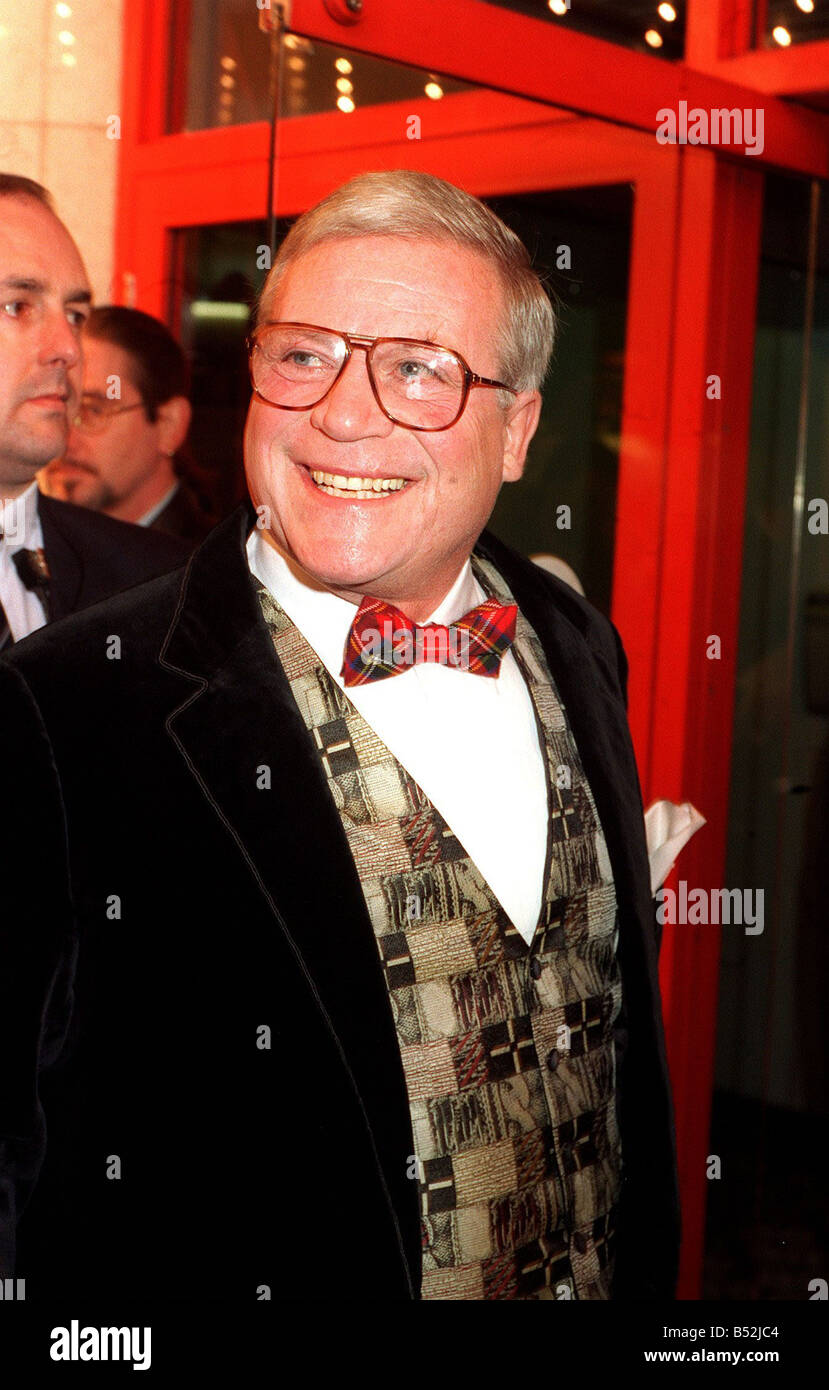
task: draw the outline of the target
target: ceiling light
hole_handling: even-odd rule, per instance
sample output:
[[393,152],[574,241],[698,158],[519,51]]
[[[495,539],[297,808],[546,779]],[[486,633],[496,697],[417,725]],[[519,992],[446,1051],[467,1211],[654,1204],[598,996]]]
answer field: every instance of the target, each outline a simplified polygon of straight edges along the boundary
[[673,5],[666,3],[660,3],[657,8],[657,12],[662,19],[667,22],[674,22],[677,17],[677,12]]
[[355,109],[355,104],[351,97],[346,95],[342,95],[337,98],[336,104],[339,110],[345,113],[352,113]]
[[783,47],[787,47],[792,43],[791,35],[787,28],[782,25],[777,25],[772,32],[772,37],[777,44]]
[[548,7],[556,16],[563,16],[566,14],[569,7],[567,0],[548,0]]
[[234,71],[237,65],[235,60],[229,56],[224,56],[221,60],[221,68],[227,71]]
[[67,46],[73,45],[76,42],[74,34],[69,31],[63,30],[57,36],[60,43]]
[[659,32],[653,29],[649,29],[644,36],[646,43],[653,48],[658,48],[662,46],[663,40]]
[[230,320],[241,322],[246,322],[250,316],[250,306],[238,302],[201,300],[197,299],[192,301],[189,311],[191,317],[197,319]]
[[292,71],[304,71],[306,66],[306,61],[303,57],[294,55],[288,58],[287,63],[288,69]]
[[424,90],[425,94],[432,100],[439,100],[444,94],[443,89],[437,81],[430,81],[425,84]]
[[64,3],[57,3],[55,6],[55,12],[58,17],[65,19],[71,18],[72,13],[71,5]]
[[335,61],[335,68],[339,73],[347,75],[353,71],[353,65],[349,60],[343,57],[338,57]]
[[795,0],[797,7],[803,12],[809,14],[813,13],[815,7],[814,4],[814,0]]
[[336,90],[340,93],[347,95],[353,92],[353,83],[347,78],[342,77],[337,79],[336,84]]
[[65,52],[61,54],[61,60],[62,64],[68,67],[72,67],[76,65],[77,61],[76,56],[70,52]]

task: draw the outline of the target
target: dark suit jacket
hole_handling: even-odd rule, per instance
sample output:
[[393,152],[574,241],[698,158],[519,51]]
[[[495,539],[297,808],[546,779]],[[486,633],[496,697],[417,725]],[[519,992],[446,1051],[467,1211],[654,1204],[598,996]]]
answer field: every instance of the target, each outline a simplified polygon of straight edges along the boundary
[[196,494],[184,479],[179,479],[176,490],[170,501],[150,524],[148,530],[165,533],[190,543],[190,548],[202,540],[219,518],[208,513],[200,504]]
[[[406,1175],[414,1149],[401,1058],[372,928],[342,825],[261,615],[243,549],[254,511],[243,506],[211,532],[186,567],[26,639],[0,665],[2,727],[15,730],[3,758],[14,814],[0,836],[16,870],[4,890],[5,925],[0,966],[0,1139],[5,1140],[0,1177],[20,1218],[18,1275],[27,1279],[27,1299],[52,1290],[254,1300],[261,1284],[275,1297],[417,1298],[420,1284],[418,1188]],[[640,795],[624,708],[625,660],[614,628],[575,592],[484,533],[478,547],[495,562],[539,635],[568,711],[605,832],[619,900],[623,1009],[617,1032],[618,1105],[625,1165],[615,1291],[625,1298],[671,1297],[677,1268],[678,1216],[672,1119],[657,983],[657,950]],[[121,637],[120,661],[106,656],[112,633]],[[262,766],[270,768],[271,789],[260,789]]]
[[121,591],[176,568],[186,559],[189,547],[172,538],[39,493],[38,506],[44,541],[44,549],[50,573],[50,617],[54,620],[78,611]]

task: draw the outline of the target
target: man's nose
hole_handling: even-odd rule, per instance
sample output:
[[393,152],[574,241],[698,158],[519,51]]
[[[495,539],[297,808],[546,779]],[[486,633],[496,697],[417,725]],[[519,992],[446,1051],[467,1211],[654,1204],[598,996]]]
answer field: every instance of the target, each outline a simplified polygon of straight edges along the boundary
[[395,426],[381,410],[374,395],[369,378],[365,353],[356,349],[338,380],[321,402],[311,410],[311,423],[331,438],[344,442],[369,437],[386,437]]
[[78,330],[70,324],[63,310],[47,312],[43,320],[41,336],[39,359],[42,364],[61,362],[68,368],[76,366],[80,362],[81,349]]

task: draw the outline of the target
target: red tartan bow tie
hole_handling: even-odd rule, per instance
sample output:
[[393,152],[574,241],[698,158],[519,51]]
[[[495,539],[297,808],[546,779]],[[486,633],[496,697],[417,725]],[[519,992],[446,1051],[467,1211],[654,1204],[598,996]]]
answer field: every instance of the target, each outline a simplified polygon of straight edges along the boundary
[[449,626],[433,623],[419,626],[397,608],[381,599],[364,598],[349,631],[341,674],[347,687],[385,679],[421,662],[433,661],[475,674],[498,678],[502,659],[514,639],[517,614],[516,605],[505,605],[494,599],[488,599]]

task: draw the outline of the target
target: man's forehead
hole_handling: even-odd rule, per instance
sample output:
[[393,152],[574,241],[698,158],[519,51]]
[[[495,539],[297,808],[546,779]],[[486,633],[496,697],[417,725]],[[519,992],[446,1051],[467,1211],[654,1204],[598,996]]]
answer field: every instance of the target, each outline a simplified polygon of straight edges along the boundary
[[138,369],[136,361],[132,354],[120,345],[85,330],[82,336],[85,388],[91,390],[105,390],[111,377],[123,378],[134,385]]
[[79,298],[90,297],[90,286],[79,250],[65,226],[51,210],[32,198],[0,195],[0,281],[14,280],[31,281],[49,291],[54,290]]
[[[499,295],[498,278],[490,262],[482,255],[462,244],[387,236],[369,236],[327,239],[309,248],[287,265],[277,286],[263,298],[261,320],[289,317],[320,323],[319,313],[325,308],[327,319],[323,326],[359,333],[357,322],[346,323],[337,316],[362,306],[377,319],[376,332],[413,332],[415,336],[438,340],[448,325],[462,325],[476,332],[492,322],[493,298]],[[398,320],[397,327],[386,328],[382,322],[389,315]]]

